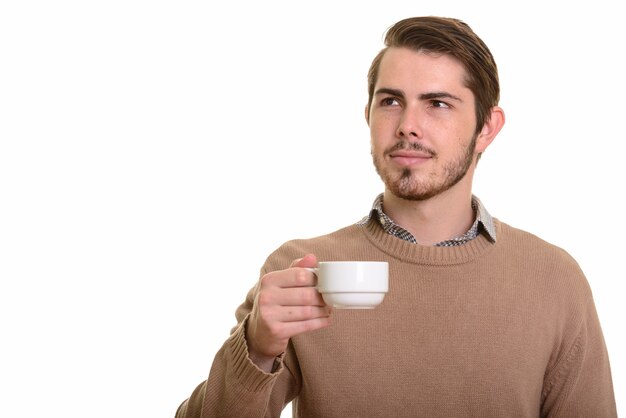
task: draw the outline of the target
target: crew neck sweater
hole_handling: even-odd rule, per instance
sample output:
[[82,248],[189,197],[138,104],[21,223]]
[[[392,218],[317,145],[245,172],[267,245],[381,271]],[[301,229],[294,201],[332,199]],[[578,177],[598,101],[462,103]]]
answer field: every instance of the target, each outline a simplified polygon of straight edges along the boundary
[[177,411],[177,418],[279,417],[284,406],[292,401],[293,417],[315,418],[416,417],[534,417],[600,418],[617,416],[608,356],[589,284],[577,263],[566,251],[494,218],[498,239],[495,243],[482,234],[464,245],[449,247],[421,246],[388,235],[374,219],[363,225],[352,225],[324,236],[286,242],[267,258],[260,275],[289,267],[293,260],[311,252],[321,261],[368,260],[389,262],[389,290],[381,305],[371,310],[334,309],[329,327],[293,337],[272,373],[264,373],[249,360],[244,330],[256,293],[256,286],[251,289],[244,303],[236,311],[237,324],[215,357],[207,380],[201,383]]

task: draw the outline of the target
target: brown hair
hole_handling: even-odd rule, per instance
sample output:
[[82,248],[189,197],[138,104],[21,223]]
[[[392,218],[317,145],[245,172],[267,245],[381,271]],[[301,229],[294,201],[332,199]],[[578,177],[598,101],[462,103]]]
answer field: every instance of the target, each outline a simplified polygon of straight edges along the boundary
[[500,91],[497,68],[494,58],[486,45],[473,31],[467,24],[457,19],[441,17],[428,16],[409,18],[399,21],[387,30],[384,42],[385,46],[374,59],[368,72],[368,107],[371,106],[375,85],[377,81],[380,64],[385,53],[389,47],[403,47],[418,51],[429,52],[449,55],[457,59],[464,67],[467,73],[466,86],[473,92],[475,99],[477,127],[476,132],[480,131],[490,116],[490,109],[498,104]]

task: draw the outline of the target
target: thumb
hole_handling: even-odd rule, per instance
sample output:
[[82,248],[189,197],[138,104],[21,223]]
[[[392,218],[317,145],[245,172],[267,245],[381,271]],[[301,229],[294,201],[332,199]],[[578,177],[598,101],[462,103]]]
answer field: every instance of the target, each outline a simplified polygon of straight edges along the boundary
[[317,266],[317,259],[315,255],[313,254],[308,254],[303,257],[295,260],[292,263],[290,267],[296,267],[313,268]]

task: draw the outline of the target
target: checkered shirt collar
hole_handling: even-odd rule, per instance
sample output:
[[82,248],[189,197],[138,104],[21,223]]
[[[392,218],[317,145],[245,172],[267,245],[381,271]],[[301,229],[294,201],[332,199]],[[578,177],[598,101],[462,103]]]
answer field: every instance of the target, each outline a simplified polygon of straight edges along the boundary
[[[477,237],[481,230],[494,242],[496,241],[496,234],[493,217],[487,211],[482,203],[476,196],[472,196],[472,207],[476,214],[476,218],[470,229],[463,235],[436,243],[435,246],[455,246],[462,245]],[[367,223],[372,219],[376,219],[387,233],[401,239],[417,244],[418,242],[410,232],[398,225],[385,214],[383,210],[383,195],[381,192],[376,198],[368,216],[365,217],[358,223],[362,225]]]

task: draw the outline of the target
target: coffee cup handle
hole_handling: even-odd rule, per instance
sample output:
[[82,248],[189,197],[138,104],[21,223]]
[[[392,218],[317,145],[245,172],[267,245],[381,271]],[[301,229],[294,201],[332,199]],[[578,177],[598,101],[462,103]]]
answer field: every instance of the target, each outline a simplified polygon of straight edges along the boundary
[[[318,271],[320,270],[317,268],[311,268],[305,267],[303,268],[311,272],[316,275],[317,278],[319,278]],[[315,287],[318,291],[320,291],[320,290],[317,284]]]

